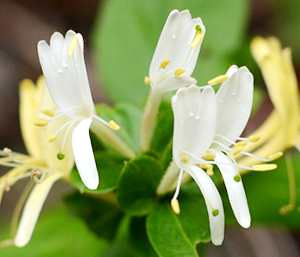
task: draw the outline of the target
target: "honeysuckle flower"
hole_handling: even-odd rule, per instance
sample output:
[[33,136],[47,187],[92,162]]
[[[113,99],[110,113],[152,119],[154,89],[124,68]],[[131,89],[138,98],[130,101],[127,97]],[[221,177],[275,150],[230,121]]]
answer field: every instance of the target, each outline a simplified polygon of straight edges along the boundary
[[190,12],[187,10],[180,12],[177,10],[173,10],[169,15],[160,36],[150,65],[149,76],[145,76],[145,84],[151,86],[151,90],[145,110],[142,127],[141,140],[141,145],[142,151],[147,151],[150,147],[155,121],[159,106],[163,96],[163,93],[181,88],[192,84],[196,84],[196,79],[192,78],[191,75],[194,70],[202,43],[206,30],[202,22],[201,18],[192,19]]
[[[51,37],[49,46],[45,41],[38,42],[38,53],[41,65],[48,87],[50,93],[55,103],[59,109],[58,113],[48,109],[42,111],[52,117],[50,120],[37,120],[35,124],[39,126],[44,126],[51,122],[59,120],[61,116],[66,116],[70,119],[53,134],[47,137],[47,142],[53,142],[61,131],[65,131],[65,139],[72,133],[72,149],[76,165],[83,183],[90,189],[96,189],[99,183],[99,179],[89,134],[89,130],[94,121],[102,123],[108,126],[114,130],[121,128],[113,121],[107,122],[96,115],[96,113],[90,90],[86,69],[83,50],[84,44],[82,35],[73,31],[69,30],[64,38],[60,33],[56,32]],[[65,155],[64,153],[65,141],[63,141],[61,148],[57,156],[58,159],[63,159]]]
[[1,243],[2,245],[13,244],[19,247],[26,245],[29,241],[31,237],[40,212],[46,198],[52,186],[59,178],[67,178],[74,164],[72,155],[72,151],[70,147],[65,148],[66,158],[60,162],[53,154],[59,150],[63,137],[58,136],[57,141],[49,147],[44,139],[45,135],[57,129],[66,121],[66,117],[62,117],[53,128],[45,127],[39,129],[32,124],[37,117],[44,118],[42,114],[39,114],[40,110],[46,105],[54,110],[58,109],[53,102],[46,87],[44,87],[44,80],[41,76],[37,83],[37,87],[29,80],[22,81],[20,85],[20,120],[23,139],[29,155],[25,155],[13,152],[7,148],[0,152],[0,156],[4,156],[0,160],[1,165],[14,168],[0,178],[0,200],[5,191],[9,191],[11,186],[21,179],[30,178],[35,182],[34,184],[31,180],[23,194],[27,196],[26,190],[32,188],[24,207],[17,231],[13,239]]
[[[260,68],[268,90],[270,98],[273,104],[274,109],[270,115],[266,120],[253,134],[260,134],[262,138],[255,144],[248,144],[244,149],[260,156],[269,156],[275,151],[283,151],[295,147],[299,150],[299,117],[300,112],[299,107],[299,94],[297,80],[292,61],[291,48],[282,48],[279,40],[273,37],[268,38],[256,37],[251,41],[251,51],[254,58]],[[290,203],[281,209],[281,213],[284,214],[294,209],[296,200],[295,185],[295,178],[292,170],[288,169],[289,174],[290,192]],[[248,158],[245,156],[238,155],[237,159],[242,165],[251,166],[262,161],[258,159]]]

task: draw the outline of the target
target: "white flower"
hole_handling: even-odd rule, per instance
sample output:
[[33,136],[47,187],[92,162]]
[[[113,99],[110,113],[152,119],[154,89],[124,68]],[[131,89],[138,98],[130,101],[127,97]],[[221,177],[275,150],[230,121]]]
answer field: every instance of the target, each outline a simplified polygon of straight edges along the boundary
[[163,93],[165,92],[174,90],[197,82],[194,78],[190,77],[195,67],[202,42],[206,31],[201,19],[199,18],[192,19],[188,9],[181,12],[177,10],[173,10],[170,14],[165,24],[161,34],[154,54],[151,63],[149,73],[149,77],[145,77],[145,83],[150,84],[153,90]]
[[[96,189],[99,183],[99,179],[92,148],[89,132],[90,127],[94,119],[103,123],[116,130],[120,127],[112,121],[108,123],[96,115],[88,80],[84,58],[83,48],[84,46],[82,35],[71,30],[66,33],[65,39],[60,33],[56,32],[52,35],[50,42],[50,46],[44,41],[38,42],[38,53],[43,72],[51,95],[53,100],[60,110],[54,113],[47,109],[43,111],[53,117],[49,121],[43,120],[37,120],[36,125],[41,126],[49,124],[47,123],[57,119],[64,115],[71,119],[53,134],[47,137],[47,141],[51,142],[55,140],[58,133],[66,128],[65,137],[67,139],[68,134],[72,132],[72,148],[75,162],[82,180],[85,185],[90,189]],[[56,156],[60,159],[64,158],[63,150],[65,142],[63,142],[61,148],[61,152]]]
[[[176,191],[172,201],[172,206],[176,213],[180,211],[177,199],[183,171],[189,173],[198,185],[204,197],[208,210],[212,241],[216,246],[222,243],[224,236],[224,213],[221,199],[216,187],[208,175],[213,175],[213,164],[217,165],[222,174],[232,208],[239,224],[246,228],[250,226],[250,216],[244,188],[238,170],[239,166],[234,159],[232,155],[242,151],[242,147],[246,142],[235,143],[236,140],[248,140],[239,137],[246,125],[249,118],[252,106],[253,88],[253,77],[246,67],[239,68],[233,65],[226,74],[228,79],[224,81],[216,95],[211,87],[204,87],[203,91],[196,86],[180,89],[172,99],[172,104],[174,115],[174,126],[173,155],[174,161],[180,170],[179,178]],[[235,144],[234,149],[228,147]]]

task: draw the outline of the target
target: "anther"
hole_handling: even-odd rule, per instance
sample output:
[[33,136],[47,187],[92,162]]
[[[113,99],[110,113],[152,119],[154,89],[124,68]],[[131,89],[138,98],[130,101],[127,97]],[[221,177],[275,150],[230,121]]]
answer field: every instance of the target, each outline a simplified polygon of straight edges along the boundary
[[55,113],[53,111],[49,110],[42,110],[42,114],[43,113],[48,116],[53,117],[55,116]]
[[235,145],[238,146],[243,146],[243,147],[247,145],[248,142],[246,141],[242,141],[240,142],[239,142]]
[[196,32],[192,43],[190,47],[192,49],[193,49],[198,46],[198,45],[200,42],[202,38],[202,31],[200,26],[198,24],[195,28]]
[[208,81],[208,85],[213,85],[218,84],[228,79],[228,76],[225,74],[218,76]]
[[120,127],[115,121],[111,120],[109,122],[109,127],[114,130],[119,130],[120,128]]
[[268,158],[273,161],[274,160],[278,159],[283,156],[283,152],[280,151],[280,152],[275,153],[269,156]]
[[146,77],[145,75],[144,80],[145,85],[149,85],[151,81],[149,77],[147,75]]
[[214,153],[208,152],[203,152],[202,154],[203,158],[204,158],[208,160],[214,160],[216,156]]
[[43,119],[38,119],[34,121],[34,125],[39,126],[47,126],[48,125],[48,121]]
[[233,181],[240,182],[241,180],[241,179],[240,175],[235,175],[233,179],[235,180]]
[[8,148],[5,147],[3,150],[4,154],[8,155],[6,156],[11,156],[12,152],[12,150]]
[[41,175],[40,171],[34,169],[32,170],[31,171],[31,180],[33,180],[35,176],[40,176]]
[[277,165],[275,164],[261,164],[259,165],[253,165],[252,168],[254,171],[266,171],[273,170],[277,168]]
[[184,69],[177,69],[174,73],[175,76],[177,77],[186,72]]
[[59,160],[63,160],[65,157],[66,156],[62,153],[58,153],[57,156],[58,161]]
[[234,149],[233,154],[234,155],[236,155],[241,152],[244,148],[244,146],[243,145],[239,145],[237,144]]
[[212,215],[215,217],[219,215],[219,210],[218,209],[214,209],[212,212]]
[[165,69],[170,62],[172,60],[168,59],[165,59],[167,60],[162,61],[160,65],[161,68],[164,69]]
[[211,177],[214,175],[214,172],[212,168],[211,169],[207,169],[206,174]]
[[180,214],[180,210],[179,201],[177,199],[173,198],[171,201],[171,206],[174,213],[178,215]]
[[201,169],[212,169],[213,167],[213,165],[209,163],[200,163],[199,166]]
[[54,134],[51,135],[47,137],[46,138],[47,143],[48,142],[52,142],[56,140],[57,136]]
[[74,52],[76,46],[77,40],[77,35],[74,35],[74,36],[71,41],[67,52],[67,56],[70,57]]
[[256,142],[260,140],[261,139],[261,135],[253,135],[249,137],[249,141],[252,142]]
[[182,156],[181,158],[184,163],[187,163],[190,157],[188,156]]

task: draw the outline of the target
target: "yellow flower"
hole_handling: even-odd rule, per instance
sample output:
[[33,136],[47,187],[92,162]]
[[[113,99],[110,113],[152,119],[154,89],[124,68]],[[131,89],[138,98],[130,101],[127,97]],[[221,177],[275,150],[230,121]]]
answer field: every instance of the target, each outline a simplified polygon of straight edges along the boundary
[[[74,164],[70,144],[66,144],[66,157],[63,161],[55,158],[61,147],[63,136],[57,138],[55,142],[50,143],[45,140],[46,135],[52,134],[54,129],[55,130],[65,122],[65,118],[61,117],[55,126],[49,126],[38,128],[34,125],[34,121],[38,118],[44,118],[44,114],[40,114],[41,110],[54,109],[58,110],[51,98],[44,81],[44,77],[40,77],[36,87],[33,82],[27,79],[23,80],[20,84],[20,124],[25,145],[29,155],[25,155],[13,152],[7,148],[0,152],[4,157],[0,158],[0,165],[9,167],[13,167],[13,169],[0,178],[0,201],[1,201],[4,191],[8,191],[12,185],[21,179],[30,177],[35,183],[30,182],[28,189],[32,189],[26,201],[20,221],[14,239],[4,242],[3,245],[14,243],[16,246],[21,247],[25,245],[29,242],[43,204],[53,184],[59,179],[68,176]],[[26,197],[28,193],[25,189],[22,197]]]

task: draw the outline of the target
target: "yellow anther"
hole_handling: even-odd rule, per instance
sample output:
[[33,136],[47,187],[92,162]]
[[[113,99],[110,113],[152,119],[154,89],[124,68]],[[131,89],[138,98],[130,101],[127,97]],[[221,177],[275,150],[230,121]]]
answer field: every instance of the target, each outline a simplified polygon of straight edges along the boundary
[[203,36],[202,35],[202,31],[200,26],[198,24],[195,28],[196,32],[192,43],[190,47],[192,49],[193,49],[198,46],[199,42],[200,43]]
[[260,140],[261,139],[261,135],[253,135],[249,137],[249,141],[252,142],[256,142]]
[[42,114],[43,113],[48,116],[53,117],[55,116],[55,113],[53,111],[49,110],[42,110]]
[[210,152],[203,152],[202,154],[203,158],[207,159],[208,160],[214,160],[215,158],[215,154]]
[[161,68],[164,69],[165,69],[170,62],[172,60],[168,59],[165,59],[167,60],[162,61],[160,65]]
[[187,163],[190,157],[188,156],[182,156],[181,158],[184,163]]
[[283,152],[280,151],[280,152],[275,153],[271,155],[268,157],[270,160],[274,160],[278,159],[283,156]]
[[243,145],[239,145],[237,144],[234,149],[233,154],[234,155],[236,155],[241,152],[244,148],[244,146]]
[[235,145],[238,146],[243,146],[243,147],[247,145],[248,142],[246,141],[242,141],[240,142],[239,142]]
[[12,150],[6,147],[3,149],[4,154],[5,154],[9,156],[12,154]]
[[225,74],[218,76],[208,81],[209,86],[210,85],[213,85],[218,84],[228,79],[228,76]]
[[38,119],[34,121],[34,125],[39,126],[47,126],[48,125],[48,121],[43,119]]
[[173,198],[171,201],[171,206],[174,213],[178,215],[179,213],[180,215],[180,210],[179,201],[177,199]]
[[275,164],[261,164],[259,165],[253,165],[252,168],[254,171],[266,171],[273,170],[277,168],[277,165]]
[[48,142],[52,142],[56,140],[57,136],[54,134],[51,135],[47,137],[46,138],[47,143]]
[[213,167],[213,165],[209,163],[200,163],[199,166],[201,169],[212,169]]
[[67,56],[70,57],[74,52],[76,46],[77,40],[77,35],[74,35],[74,36],[71,41],[67,52]]
[[177,69],[174,73],[174,74],[176,77],[181,75],[182,74],[186,72],[184,69]]
[[149,77],[147,76],[145,76],[144,79],[144,83],[147,85],[149,85],[151,81]]
[[114,130],[119,130],[121,128],[115,121],[111,120],[109,122],[109,127]]
[[213,169],[207,169],[206,174],[209,176],[213,176],[214,174],[214,173]]

